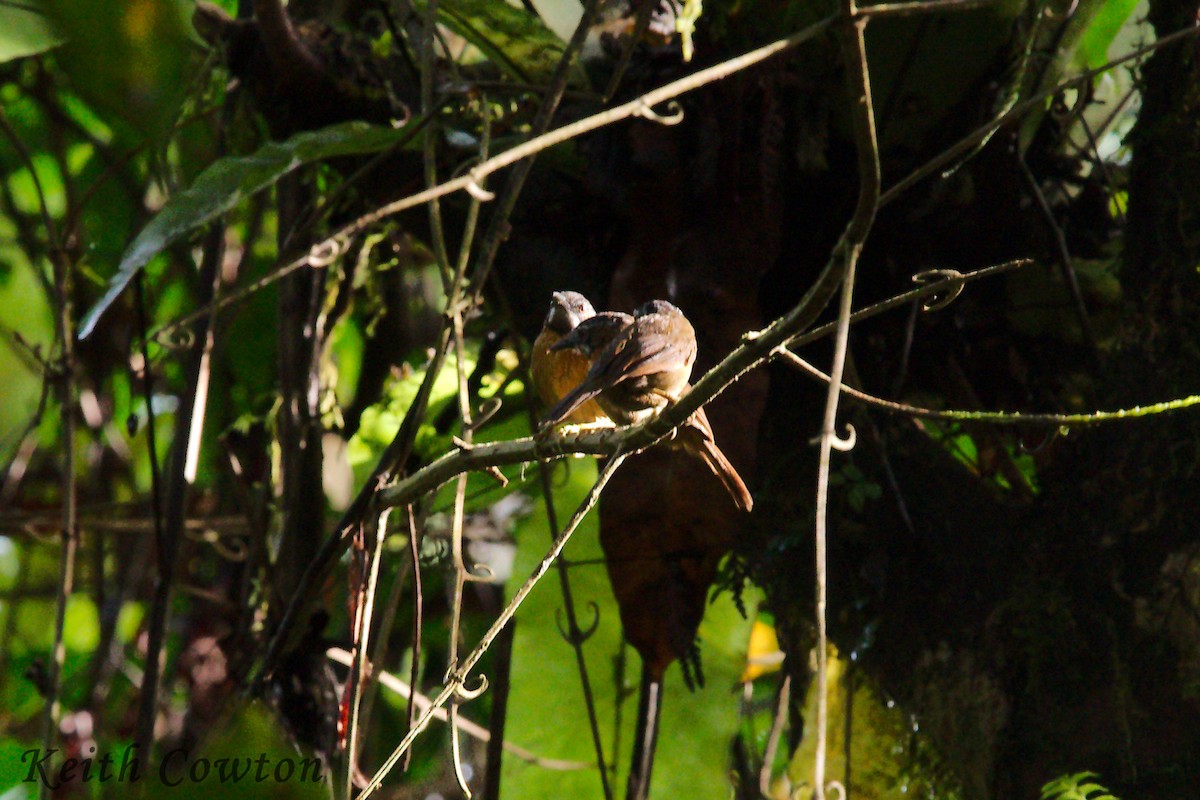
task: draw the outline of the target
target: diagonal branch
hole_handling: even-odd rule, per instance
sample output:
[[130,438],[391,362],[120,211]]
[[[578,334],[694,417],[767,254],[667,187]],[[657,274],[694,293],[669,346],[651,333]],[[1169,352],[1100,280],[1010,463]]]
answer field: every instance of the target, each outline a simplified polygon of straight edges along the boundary
[[446,684],[381,767],[359,797],[364,800],[377,791],[388,774],[433,718],[436,711],[463,691],[467,676],[489,648],[496,637],[512,618],[527,596],[559,557],[566,544],[582,520],[597,501],[605,485],[624,460],[625,454],[619,451],[605,466],[573,516],[542,560],[516,593],[475,647],[448,678]]

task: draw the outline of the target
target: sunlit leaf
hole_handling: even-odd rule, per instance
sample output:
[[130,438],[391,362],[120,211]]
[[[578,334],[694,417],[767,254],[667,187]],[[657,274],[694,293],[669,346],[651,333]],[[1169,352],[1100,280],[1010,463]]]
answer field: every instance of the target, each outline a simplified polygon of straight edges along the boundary
[[54,27],[51,21],[35,3],[17,6],[0,4],[0,63],[44,52],[57,46],[63,42],[64,38]]
[[1095,4],[1097,10],[1081,37],[1077,53],[1077,59],[1082,67],[1097,68],[1109,60],[1108,50],[1119,32],[1138,4],[1139,0],[1108,0]]
[[104,295],[85,315],[80,326],[80,338],[87,337],[104,311],[148,262],[168,247],[210,222],[256,192],[272,185],[285,175],[305,164],[337,157],[379,152],[408,134],[403,128],[397,129],[355,121],[338,124],[321,130],[300,133],[283,142],[270,142],[251,155],[226,157],[217,161],[199,175],[191,187],[173,196],[141,232],[127,250]]
[[[439,21],[471,43],[500,69],[514,79],[526,83],[544,83],[550,78],[559,62],[565,47],[563,40],[538,17],[523,8],[492,0],[443,0],[438,5]],[[586,76],[578,64],[572,75],[572,82],[578,85],[588,85]],[[415,2],[417,9],[424,8],[424,2]]]
[[65,613],[63,637],[66,648],[79,652],[92,652],[99,644],[99,613],[94,603],[88,596],[81,594],[73,594],[68,600]]

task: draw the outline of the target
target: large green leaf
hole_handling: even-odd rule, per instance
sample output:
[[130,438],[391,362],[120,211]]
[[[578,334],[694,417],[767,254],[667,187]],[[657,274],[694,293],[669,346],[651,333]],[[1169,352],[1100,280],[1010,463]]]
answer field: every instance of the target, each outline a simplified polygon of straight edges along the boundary
[[64,39],[44,13],[34,4],[15,6],[0,3],[0,63],[46,51],[62,43]]
[[89,310],[81,322],[80,337],[85,338],[91,333],[101,315],[146,264],[165,249],[234,207],[247,197],[273,184],[285,175],[305,164],[342,156],[369,154],[386,149],[406,136],[406,130],[353,121],[339,124],[320,130],[300,133],[283,142],[270,142],[251,155],[226,157],[215,162],[201,173],[191,187],[171,197],[155,217],[146,225],[126,251],[103,296]]
[[[689,693],[676,666],[667,671],[651,798],[685,797],[694,800],[723,800],[731,795],[728,774],[730,745],[739,727],[738,696],[729,688],[736,685],[745,663],[745,650],[751,623],[740,616],[727,592],[707,607],[699,635],[707,686]],[[547,575],[520,607],[515,637],[505,737],[542,757],[594,763],[595,759],[580,680],[572,649],[559,632],[563,602],[557,575]],[[612,759],[613,725],[617,693],[613,664],[622,638],[619,611],[609,583],[598,538],[598,517],[594,511],[584,520],[563,554],[575,564],[569,574],[581,627],[591,624],[593,608],[599,617],[599,625],[584,646],[607,759]],[[558,771],[536,766],[506,754],[503,765],[503,796],[520,800],[527,798],[602,796],[596,769]],[[510,587],[523,581],[545,553],[550,541],[544,503],[537,497],[533,512],[517,526],[518,550]],[[571,459],[555,466],[555,504],[560,525],[567,520],[596,477],[593,460]],[[621,793],[629,770],[641,664],[635,651],[628,647],[623,691],[633,693],[624,699],[620,752],[615,755],[618,775],[612,785]],[[745,600],[752,607],[757,598],[748,590]]]

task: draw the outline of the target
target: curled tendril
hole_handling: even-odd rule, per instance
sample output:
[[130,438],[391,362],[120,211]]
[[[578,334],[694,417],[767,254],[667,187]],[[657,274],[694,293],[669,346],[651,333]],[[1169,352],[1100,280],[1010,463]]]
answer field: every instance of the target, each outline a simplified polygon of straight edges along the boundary
[[857,434],[856,430],[852,424],[846,423],[845,428],[847,432],[845,438],[841,438],[834,431],[830,431],[831,447],[840,452],[847,452],[851,450],[855,447],[857,440]]
[[486,675],[481,674],[477,676],[478,678],[478,685],[473,688],[468,688],[465,683],[467,676],[456,676],[452,679],[456,681],[456,685],[454,689],[454,698],[456,702],[467,702],[479,698],[489,688],[489,683]]
[[484,176],[479,173],[479,168],[475,167],[468,173],[469,179],[465,189],[472,197],[481,202],[487,202],[495,199],[495,194],[488,190],[484,189],[480,182]]
[[600,619],[600,611],[596,601],[590,601],[588,605],[592,612],[592,621],[583,629],[579,629],[574,633],[564,626],[562,618],[562,608],[557,608],[555,614],[557,627],[562,638],[572,645],[579,645],[591,638],[597,631]]
[[827,793],[838,800],[846,800],[846,793],[844,785],[840,782],[835,780],[828,783],[826,787]]
[[494,582],[496,577],[495,572],[490,566],[480,563],[475,563],[468,569],[464,571],[463,576],[466,581],[473,582]]
[[936,280],[943,280],[954,281],[947,289],[947,295],[935,295],[926,300],[922,306],[922,311],[929,312],[943,309],[956,299],[962,293],[964,285],[962,272],[952,269],[934,269],[920,272],[911,277],[914,282],[920,284],[926,284]]
[[343,243],[336,237],[315,244],[310,250],[307,259],[309,266],[316,268],[322,268],[331,265],[343,253]]
[[684,111],[680,103],[674,99],[667,102],[667,115],[662,115],[654,111],[649,104],[643,103],[633,115],[664,126],[673,126],[682,122],[684,118]]
[[161,331],[154,335],[155,341],[166,350],[178,350],[189,349],[194,345],[195,337],[193,330],[189,327],[171,327]]

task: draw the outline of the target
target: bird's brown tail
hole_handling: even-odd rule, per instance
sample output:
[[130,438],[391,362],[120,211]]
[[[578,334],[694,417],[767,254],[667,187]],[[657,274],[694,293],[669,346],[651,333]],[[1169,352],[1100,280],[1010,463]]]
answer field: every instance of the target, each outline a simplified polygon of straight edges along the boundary
[[739,509],[745,512],[751,511],[753,507],[753,497],[735,468],[716,444],[710,440],[703,440],[698,452],[706,464],[721,482]]

